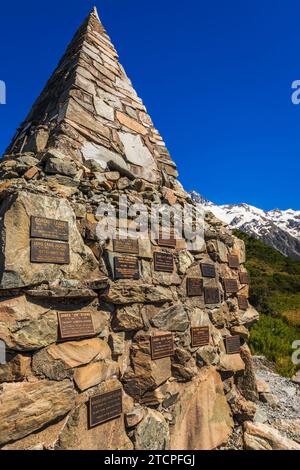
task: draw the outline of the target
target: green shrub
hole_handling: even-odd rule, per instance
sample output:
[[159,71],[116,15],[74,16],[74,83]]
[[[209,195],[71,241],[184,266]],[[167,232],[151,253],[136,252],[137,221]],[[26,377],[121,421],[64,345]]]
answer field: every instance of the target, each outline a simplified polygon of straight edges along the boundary
[[276,369],[281,375],[292,376],[297,368],[292,362],[291,357],[293,352],[292,347],[293,340],[300,340],[300,326],[287,320],[284,316],[285,312],[293,312],[300,317],[300,262],[284,256],[272,248],[265,246],[262,242],[236,230],[234,234],[245,241],[247,253],[246,267],[250,275],[251,282],[250,287],[250,302],[260,313],[260,321],[252,327],[250,337],[250,346],[254,354],[262,354],[275,363]]
[[292,362],[291,357],[293,353],[292,344],[295,340],[300,339],[300,337],[298,329],[288,324],[288,322],[281,318],[274,318],[269,315],[261,314],[259,322],[251,328],[250,347],[254,355],[255,354],[262,354],[275,363],[276,371],[283,376],[293,376],[298,368]]

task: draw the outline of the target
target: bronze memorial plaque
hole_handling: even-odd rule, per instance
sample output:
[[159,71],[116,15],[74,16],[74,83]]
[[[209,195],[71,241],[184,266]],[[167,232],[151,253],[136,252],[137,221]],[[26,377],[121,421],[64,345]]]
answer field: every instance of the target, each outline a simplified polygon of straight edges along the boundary
[[202,296],[203,294],[203,280],[198,278],[187,278],[187,296],[191,297],[194,296]]
[[120,388],[115,390],[103,393],[90,397],[89,402],[89,427],[91,428],[111,420],[117,418],[122,415],[122,389]]
[[115,252],[122,253],[134,254],[138,255],[139,253],[139,244],[137,239],[115,239],[117,240],[113,240],[113,248]]
[[226,350],[227,354],[235,354],[240,352],[240,336],[238,335],[234,335],[236,336],[227,336],[225,339]]
[[176,241],[175,237],[174,230],[171,230],[168,235],[166,232],[165,234],[161,231],[160,231],[158,239],[158,245],[163,246],[174,248],[176,247]]
[[151,356],[152,360],[154,360],[174,355],[174,339],[172,334],[165,334],[163,335],[151,336]]
[[239,268],[240,264],[239,261],[239,257],[236,255],[228,255],[228,263],[230,268],[235,268],[233,269]]
[[243,310],[247,310],[249,305],[248,302],[248,300],[246,296],[240,295],[238,297],[238,303],[239,309]]
[[70,264],[69,244],[51,241],[34,239],[31,240],[30,261],[33,263],[40,263],[63,264]]
[[200,347],[204,346],[209,345],[210,336],[209,333],[209,329],[208,325],[203,327],[192,327],[191,330],[191,343],[192,347]]
[[238,286],[237,280],[235,279],[224,279],[224,284],[226,293],[237,293],[239,289]]
[[58,312],[58,318],[60,334],[61,339],[73,338],[84,337],[89,337],[95,335],[95,331],[93,323],[92,316],[90,311],[85,311],[75,312],[71,311],[69,312]]
[[173,255],[169,253],[158,252],[154,252],[154,270],[157,271],[169,273],[173,273],[174,265]]
[[239,273],[239,279],[241,284],[249,284],[249,276],[247,272],[241,271]]
[[215,278],[216,276],[216,274],[215,265],[210,263],[202,263],[200,264],[201,268],[202,276],[204,277]]
[[119,279],[130,279],[137,280],[140,278],[139,267],[138,259],[132,257],[125,256],[121,257],[115,257],[114,260],[114,276],[116,280]]
[[205,304],[216,304],[220,302],[220,293],[218,288],[214,287],[205,287],[204,290],[204,296]]
[[30,236],[34,238],[38,238],[55,240],[68,241],[69,239],[69,225],[67,221],[45,218],[41,217],[31,216],[30,221]]

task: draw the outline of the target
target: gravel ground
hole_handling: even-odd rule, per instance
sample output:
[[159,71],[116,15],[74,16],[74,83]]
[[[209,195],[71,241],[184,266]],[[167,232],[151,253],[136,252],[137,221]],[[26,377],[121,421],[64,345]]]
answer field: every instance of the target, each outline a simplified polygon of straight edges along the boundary
[[[255,421],[267,424],[277,428],[281,434],[300,443],[300,384],[295,383],[290,379],[281,376],[275,373],[274,366],[271,362],[267,361],[265,357],[261,356],[254,356],[253,360],[256,377],[268,384],[270,388],[270,392],[274,397],[274,404],[266,403],[259,401],[257,404],[257,409]],[[225,446],[221,446],[218,450],[243,450],[243,432],[242,427],[236,427],[229,440]],[[284,421],[285,426],[280,425],[277,420]]]
[[267,415],[267,421],[270,425],[274,419],[300,419],[300,386],[289,379],[278,375],[274,371],[274,366],[263,357],[259,356],[254,356],[254,364],[256,376],[268,384],[270,388],[270,392],[278,398],[278,404],[274,407],[266,403],[259,402],[259,410]]

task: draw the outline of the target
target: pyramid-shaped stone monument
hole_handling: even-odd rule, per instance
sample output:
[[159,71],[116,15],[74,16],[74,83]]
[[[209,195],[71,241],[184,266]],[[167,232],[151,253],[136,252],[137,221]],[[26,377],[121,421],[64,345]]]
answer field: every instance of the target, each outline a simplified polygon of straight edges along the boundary
[[[227,442],[236,424],[254,418],[257,393],[250,352],[246,342],[249,336],[248,327],[258,319],[258,313],[248,304],[249,280],[245,267],[245,250],[243,242],[235,237],[223,224],[208,213],[201,219],[201,213],[177,179],[177,170],[160,135],[119,62],[117,53],[94,8],[73,38],[58,66],[6,151],[0,164],[0,341],[6,357],[0,365],[0,449],[72,449],[113,450],[214,449]],[[198,216],[203,232],[194,230]],[[156,214],[156,228],[153,232],[153,210]],[[185,218],[189,211],[193,219]],[[179,234],[178,225],[185,229]]]

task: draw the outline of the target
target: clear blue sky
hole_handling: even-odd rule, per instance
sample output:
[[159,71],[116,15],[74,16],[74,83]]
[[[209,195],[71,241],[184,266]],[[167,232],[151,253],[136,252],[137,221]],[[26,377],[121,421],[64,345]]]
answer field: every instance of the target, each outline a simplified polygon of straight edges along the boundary
[[300,209],[300,106],[291,104],[291,82],[300,78],[300,2],[295,0],[193,0],[179,1],[173,0],[131,1],[117,0],[53,0],[49,2],[16,0],[12,2],[1,2],[0,55],[0,80],[5,80],[7,85],[7,106],[0,105],[0,152],[2,153],[56,65],[73,34],[94,3],[120,55],[121,61],[148,109],[156,126],[161,132],[174,159],[179,167],[180,179],[187,190],[195,189],[216,203],[233,203],[246,202],[265,209],[280,208]]

